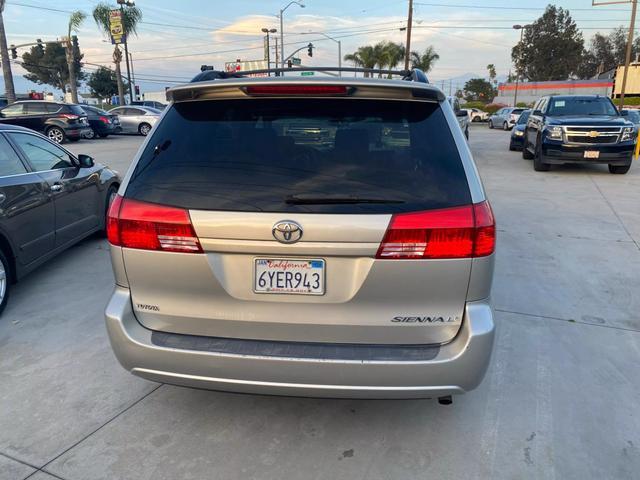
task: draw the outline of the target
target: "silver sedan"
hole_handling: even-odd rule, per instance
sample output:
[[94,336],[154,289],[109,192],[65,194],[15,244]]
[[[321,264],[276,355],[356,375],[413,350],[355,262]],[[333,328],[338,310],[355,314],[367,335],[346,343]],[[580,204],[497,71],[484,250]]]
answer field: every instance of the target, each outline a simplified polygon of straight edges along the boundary
[[122,129],[122,133],[137,133],[146,136],[157,121],[161,113],[159,110],[150,107],[134,106],[122,106],[111,110],[109,113],[118,116]]

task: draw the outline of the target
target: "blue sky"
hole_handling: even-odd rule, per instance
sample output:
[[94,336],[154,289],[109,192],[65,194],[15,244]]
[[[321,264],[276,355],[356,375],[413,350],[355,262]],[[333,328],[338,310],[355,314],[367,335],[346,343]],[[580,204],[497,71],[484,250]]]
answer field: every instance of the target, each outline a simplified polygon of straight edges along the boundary
[[[136,0],[144,18],[137,36],[130,39],[130,50],[134,58],[135,72],[144,91],[159,90],[193,76],[202,64],[211,64],[221,69],[225,61],[260,59],[262,55],[262,27],[279,28],[278,12],[289,0],[209,0]],[[513,24],[531,22],[539,16],[548,2],[537,0],[516,3],[505,0],[415,0],[412,48],[419,50],[431,44],[441,56],[430,76],[433,82],[443,82],[446,89],[450,78],[454,89],[470,74],[485,76],[487,63],[494,63],[500,76],[506,75],[511,67],[510,50],[518,39],[518,33],[510,28]],[[406,35],[398,29],[406,22],[407,0],[304,0],[306,8],[291,5],[285,14],[285,44],[287,53],[312,40],[316,48],[313,59],[302,55],[304,65],[325,65],[337,63],[337,44],[308,32],[325,32],[342,40],[342,54],[351,52],[359,46],[383,40],[404,41]],[[4,16],[8,43],[21,44],[40,38],[50,40],[65,34],[68,13],[49,11],[42,8],[51,8],[69,11],[79,9],[89,13],[97,2],[90,0],[8,0]],[[568,0],[554,3],[570,10],[587,40],[596,31],[605,32],[616,26],[629,24],[629,5],[617,5],[592,8],[590,0]],[[78,33],[86,62],[111,66],[110,60],[112,49],[89,17]],[[26,82],[19,82],[16,90],[23,91],[30,87]],[[24,73],[19,66],[14,67],[15,76]],[[38,90],[48,89],[39,85]]]

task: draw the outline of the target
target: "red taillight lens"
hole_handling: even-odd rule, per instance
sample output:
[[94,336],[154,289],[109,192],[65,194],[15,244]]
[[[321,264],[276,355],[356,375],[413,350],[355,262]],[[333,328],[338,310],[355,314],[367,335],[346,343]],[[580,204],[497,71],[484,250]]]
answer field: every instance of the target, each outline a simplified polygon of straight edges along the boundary
[[60,117],[72,120],[76,120],[80,117],[77,115],[64,113],[59,115]]
[[170,207],[127,199],[118,196],[109,209],[107,221],[107,234],[109,242],[114,245],[128,248],[188,253],[203,253],[202,248],[193,228],[188,211],[180,208]]
[[250,86],[246,87],[246,93],[250,95],[266,95],[283,96],[302,95],[319,96],[326,95],[330,96],[337,95],[346,95],[350,92],[347,86],[333,85],[268,85],[264,86]]
[[493,253],[495,246],[495,226],[491,210],[487,201],[478,204],[437,210],[394,215],[376,255],[379,259],[428,259],[461,258],[485,256]]
[[102,122],[106,124],[110,123],[108,118],[104,116],[100,116],[99,119]]

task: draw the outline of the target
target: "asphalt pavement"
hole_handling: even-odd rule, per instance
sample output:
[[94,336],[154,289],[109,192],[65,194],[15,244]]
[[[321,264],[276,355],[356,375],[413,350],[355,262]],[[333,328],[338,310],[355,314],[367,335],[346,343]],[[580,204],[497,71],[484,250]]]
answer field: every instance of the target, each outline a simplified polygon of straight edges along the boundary
[[[637,479],[640,474],[640,238],[640,166],[635,163],[628,175],[610,175],[605,166],[558,166],[548,173],[534,172],[531,163],[508,149],[508,133],[473,124],[470,143],[498,222],[498,244],[493,296],[497,326],[496,343],[489,372],[479,388],[444,407],[434,400],[382,401],[305,399],[242,395],[189,389],[146,382],[123,371],[110,350],[102,314],[113,284],[106,240],[93,236],[54,259],[16,285],[8,306],[0,320],[0,479],[131,480],[244,479],[454,479]],[[86,153],[124,173],[142,138],[120,136],[68,145],[75,153]]]

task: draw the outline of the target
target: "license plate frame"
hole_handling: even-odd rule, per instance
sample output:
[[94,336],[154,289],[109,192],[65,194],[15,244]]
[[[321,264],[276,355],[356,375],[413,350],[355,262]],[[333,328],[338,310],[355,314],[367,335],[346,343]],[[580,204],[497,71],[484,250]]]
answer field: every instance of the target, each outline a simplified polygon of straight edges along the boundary
[[[252,289],[255,294],[286,295],[324,296],[326,293],[326,263],[325,259],[319,258],[291,258],[269,257],[256,257],[253,260],[252,270],[253,268]],[[287,288],[286,284],[287,280],[286,275],[287,270],[290,270],[294,277],[290,277],[291,282],[296,281],[295,274],[301,270],[305,270],[300,266],[303,264],[309,265],[305,269],[314,270],[317,268],[321,272],[310,272],[319,274],[318,282],[318,287],[301,290],[299,284],[294,288]],[[281,279],[285,283],[284,287],[269,288],[266,286],[259,286],[260,276],[269,271],[274,271],[274,276],[265,278],[269,283],[269,287],[273,287],[273,281],[278,281],[277,277],[278,271],[282,273]],[[284,265],[270,265],[261,262],[284,262]],[[304,278],[300,280],[304,283]],[[313,264],[317,262],[315,266]]]
[[599,159],[600,157],[600,151],[598,150],[585,150],[583,154],[583,158],[588,159]]

